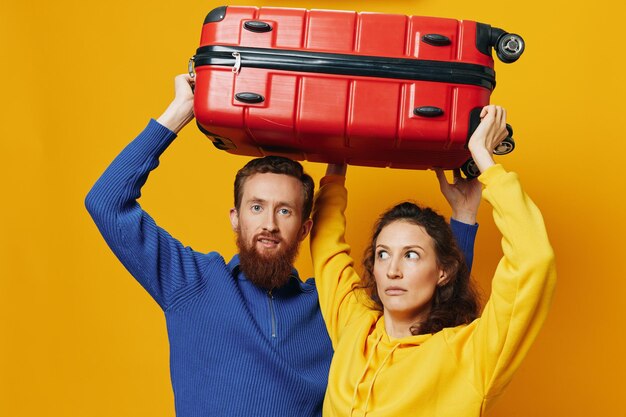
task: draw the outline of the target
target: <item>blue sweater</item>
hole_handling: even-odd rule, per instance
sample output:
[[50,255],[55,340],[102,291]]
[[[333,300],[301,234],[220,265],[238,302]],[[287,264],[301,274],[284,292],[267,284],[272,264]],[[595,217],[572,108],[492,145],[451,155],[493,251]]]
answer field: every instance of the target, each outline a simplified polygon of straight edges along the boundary
[[[219,416],[264,417],[282,416],[289,417],[320,416],[332,353],[331,344],[319,308],[317,292],[312,278],[302,283],[295,270],[288,284],[269,293],[248,281],[239,268],[238,255],[227,263],[216,251],[205,254],[184,246],[156,224],[137,202],[150,171],[157,168],[159,156],[177,136],[152,119],[144,131],[120,153],[96,183],[86,198],[86,206],[110,248],[129,271],[158,303],[165,313],[170,346],[170,369],[177,417]],[[453,228],[470,263],[476,227],[458,224]]]

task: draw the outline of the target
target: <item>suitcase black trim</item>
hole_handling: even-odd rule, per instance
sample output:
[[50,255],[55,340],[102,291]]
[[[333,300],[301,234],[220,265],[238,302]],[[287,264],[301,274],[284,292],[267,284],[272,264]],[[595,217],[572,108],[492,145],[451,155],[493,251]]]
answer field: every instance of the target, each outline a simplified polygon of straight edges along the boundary
[[210,12],[207,15],[204,21],[204,24],[211,23],[219,22],[223,20],[226,14],[227,8],[227,6],[222,6],[214,9]]
[[396,58],[279,49],[209,45],[198,48],[195,58],[195,67],[212,65],[233,67],[236,61],[233,52],[239,53],[240,64],[242,68],[248,67],[292,71],[384,78],[440,82],[459,84],[474,85],[492,90],[496,87],[495,72],[491,67],[474,64],[455,62],[424,60],[405,58]]
[[476,22],[476,44],[477,50],[487,56],[492,57],[492,48],[494,45],[491,38],[491,26],[486,24]]

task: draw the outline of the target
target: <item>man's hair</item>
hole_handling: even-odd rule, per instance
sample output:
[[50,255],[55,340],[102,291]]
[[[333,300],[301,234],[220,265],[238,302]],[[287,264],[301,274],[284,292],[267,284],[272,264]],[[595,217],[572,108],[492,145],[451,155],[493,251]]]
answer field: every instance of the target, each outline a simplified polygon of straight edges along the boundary
[[365,289],[377,308],[382,310],[382,304],[377,291],[374,273],[374,268],[377,239],[383,228],[392,223],[402,221],[423,227],[433,241],[438,266],[447,272],[447,280],[442,285],[438,285],[433,296],[431,308],[429,315],[423,322],[413,324],[411,331],[413,335],[435,333],[446,327],[453,327],[463,324],[468,324],[478,317],[479,309],[479,298],[462,253],[458,248],[450,227],[445,218],[430,208],[423,208],[411,202],[405,202],[395,206],[381,215],[375,225],[373,235],[369,245],[366,249],[363,261],[364,271],[359,287]]
[[303,198],[302,219],[303,221],[309,218],[312,209],[314,192],[314,181],[309,175],[305,173],[301,164],[288,158],[279,156],[265,156],[267,157],[257,158],[250,161],[242,168],[238,172],[235,178],[234,187],[234,201],[235,207],[239,212],[243,193],[243,188],[247,178],[260,173],[268,173],[288,175],[299,180],[302,185],[303,191]]

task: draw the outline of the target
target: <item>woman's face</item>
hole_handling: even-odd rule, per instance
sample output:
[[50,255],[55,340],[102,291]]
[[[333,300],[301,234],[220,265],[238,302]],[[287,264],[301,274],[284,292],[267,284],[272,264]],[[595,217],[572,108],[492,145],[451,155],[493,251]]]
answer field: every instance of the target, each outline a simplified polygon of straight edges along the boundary
[[436,286],[446,280],[445,272],[438,266],[433,239],[428,235],[423,227],[404,221],[400,220],[389,224],[382,229],[376,241],[375,252],[374,273],[378,294],[383,305],[384,314],[393,319],[414,323],[426,318],[430,310],[431,302]]

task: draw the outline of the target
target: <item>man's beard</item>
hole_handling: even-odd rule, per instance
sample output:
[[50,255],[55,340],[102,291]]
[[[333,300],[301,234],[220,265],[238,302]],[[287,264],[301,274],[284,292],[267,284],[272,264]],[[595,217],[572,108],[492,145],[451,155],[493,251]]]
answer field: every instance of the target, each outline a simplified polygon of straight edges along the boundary
[[241,234],[237,232],[237,244],[239,251],[240,268],[247,278],[256,285],[269,290],[283,286],[288,282],[292,271],[294,261],[298,253],[300,241],[296,240],[290,243],[283,241],[281,242],[287,245],[284,249],[267,256],[261,254],[257,249],[255,244],[258,240],[259,236],[255,236],[251,245],[243,240]]

